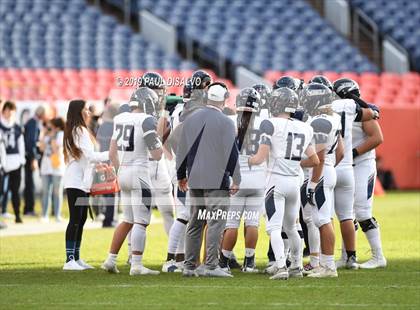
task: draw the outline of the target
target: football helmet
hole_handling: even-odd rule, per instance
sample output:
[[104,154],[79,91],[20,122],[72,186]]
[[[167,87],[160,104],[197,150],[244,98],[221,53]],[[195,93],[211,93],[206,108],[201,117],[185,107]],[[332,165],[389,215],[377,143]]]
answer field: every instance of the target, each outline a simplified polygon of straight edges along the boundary
[[159,99],[158,106],[156,106],[156,110],[159,110],[159,105],[163,105],[165,99],[166,93],[166,83],[164,79],[159,73],[155,72],[146,72],[143,76],[141,86],[153,89],[158,96]]
[[192,94],[193,89],[191,79],[187,79],[187,80],[183,88],[183,96],[184,102],[190,99]]
[[358,83],[351,79],[346,78],[342,78],[337,80],[333,83],[333,90],[340,98],[345,99],[349,99],[347,98],[353,99],[352,96],[349,96],[350,94],[356,96],[356,97],[360,97],[360,89]]
[[320,108],[330,105],[333,99],[332,92],[328,87],[322,84],[316,83],[312,83],[305,86],[301,93],[300,98],[301,103],[304,109],[310,116],[314,116]]
[[196,70],[192,75],[191,80],[192,88],[195,89],[205,89],[212,83],[212,79],[211,77],[206,71],[202,70]]
[[333,86],[330,80],[326,77],[322,75],[316,75],[312,77],[308,83],[308,84],[317,83],[322,84],[326,86],[331,90],[333,90]]
[[255,84],[251,87],[254,89],[259,93],[261,101],[261,109],[265,108],[269,108],[267,106],[267,101],[272,91],[267,85],[263,84]]
[[157,117],[157,112],[156,108],[158,104],[159,100],[158,96],[155,91],[149,88],[145,87],[141,87],[137,89],[136,89],[132,95],[129,103],[130,107],[136,108],[138,107],[143,110],[144,113]]
[[284,87],[294,90],[295,92],[299,90],[300,84],[301,83],[300,80],[290,76],[284,76],[279,79],[273,84],[273,90],[278,89]]
[[258,113],[260,111],[261,107],[261,98],[259,93],[254,88],[246,87],[248,88],[243,88],[239,93],[236,98],[236,107],[237,111],[246,111]]
[[269,110],[271,114],[275,116],[281,113],[294,113],[297,109],[299,105],[299,98],[295,91],[289,88],[285,87],[280,87],[282,88],[275,89],[271,94],[268,101]]

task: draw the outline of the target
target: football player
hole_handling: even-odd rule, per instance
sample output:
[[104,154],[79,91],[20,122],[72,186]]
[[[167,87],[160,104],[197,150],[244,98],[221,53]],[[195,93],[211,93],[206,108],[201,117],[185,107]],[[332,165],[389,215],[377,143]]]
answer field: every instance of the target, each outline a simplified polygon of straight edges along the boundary
[[[366,103],[361,100],[356,101],[350,98],[353,96],[360,96],[359,87],[357,83],[350,79],[343,78],[334,82],[333,89],[340,99],[332,102],[332,109],[340,115],[342,128],[341,133],[344,144],[344,157],[336,167],[337,181],[334,191],[335,201],[335,211],[340,224],[341,234],[343,239],[342,256],[340,260],[336,262],[337,268],[345,267],[349,269],[357,269],[359,265],[357,264],[356,255],[356,235],[353,221],[354,213],[353,209],[355,188],[353,168],[352,147],[352,132],[354,122],[362,122],[378,118],[378,113],[368,107]],[[325,81],[329,81],[324,77]]]
[[[353,155],[355,183],[355,197],[354,204],[355,216],[370,245],[372,256],[368,261],[358,266],[363,269],[370,269],[386,267],[387,262],[382,251],[382,245],[379,226],[372,214],[373,200],[373,194],[376,177],[376,157],[375,148],[383,142],[382,132],[379,124],[377,120],[371,120],[361,123],[355,123],[353,127],[353,147],[352,151]],[[371,108],[379,113],[379,109],[375,105],[370,105]]]
[[236,98],[236,108],[237,114],[231,117],[234,122],[237,129],[237,142],[240,153],[239,160],[242,179],[240,189],[232,198],[222,244],[220,256],[220,267],[226,271],[229,271],[229,262],[232,258],[232,252],[237,240],[240,223],[245,211],[244,223],[245,227],[245,256],[242,268],[242,272],[258,272],[255,262],[255,250],[258,237],[259,218],[263,204],[264,198],[265,168],[263,164],[252,167],[248,166],[248,158],[256,153],[258,149],[260,136],[259,129],[261,121],[258,116],[262,102],[259,93],[253,88],[245,88],[240,91]]
[[[153,204],[156,205],[162,216],[165,230],[168,235],[174,221],[173,216],[174,203],[172,195],[172,184],[165,158],[158,160],[154,160],[153,158],[149,158],[149,171],[151,179],[151,183],[153,192]],[[155,91],[159,98],[157,106],[155,107],[156,115],[158,119],[157,131],[163,143],[166,136],[166,132],[169,127],[169,123],[165,114],[165,109],[166,83],[162,76],[156,72],[148,72],[143,75],[141,85]]]
[[108,257],[101,268],[115,274],[119,272],[116,266],[118,253],[127,234],[131,229],[131,241],[132,255],[130,275],[144,275],[148,274],[155,275],[160,272],[151,270],[143,266],[142,261],[146,238],[146,229],[150,222],[151,212],[151,200],[152,196],[150,176],[148,166],[149,156],[156,160],[160,159],[162,155],[162,145],[157,133],[157,119],[153,116],[156,112],[155,108],[158,102],[158,96],[152,89],[141,87],[133,93],[130,99],[131,112],[125,112],[118,115],[114,118],[114,128],[110,146],[110,158],[118,173],[118,179],[121,189],[121,203],[123,207],[123,221],[115,230]]
[[[332,92],[327,86],[317,83],[313,83],[308,85],[302,90],[301,97],[301,101],[304,108],[310,119],[309,121],[314,131],[314,143],[320,162],[320,164],[312,169],[306,182],[307,201],[302,203],[304,220],[308,227],[309,241],[311,256],[311,261],[310,266],[317,267],[311,270],[306,270],[310,277],[338,277],[334,259],[334,251],[335,237],[332,222],[332,217],[334,205],[334,189],[336,182],[336,173],[334,168],[334,164],[339,163],[343,156],[343,145],[340,133],[341,127],[340,119],[338,115],[334,113],[331,107],[332,97]],[[320,259],[318,258],[319,245],[321,249]],[[331,158],[329,154],[335,154],[335,158]]]
[[[282,87],[273,91],[269,99],[269,103],[271,118],[263,121],[260,126],[261,137],[258,152],[248,160],[248,166],[259,165],[268,159],[268,165],[267,188],[265,202],[265,206],[267,218],[267,230],[275,257],[276,263],[271,279],[287,279],[291,277],[302,277],[302,270],[301,239],[298,233],[296,222],[298,218],[300,202],[299,198],[301,179],[300,175],[301,165],[305,167],[313,167],[319,163],[315,150],[310,145],[313,135],[313,129],[307,124],[291,118],[291,114],[295,112],[299,104],[298,96],[294,91],[286,87]],[[286,259],[282,234],[282,228],[286,233],[290,241],[291,255],[291,265],[289,270],[286,266]],[[307,159],[302,161],[303,154],[307,155]]]

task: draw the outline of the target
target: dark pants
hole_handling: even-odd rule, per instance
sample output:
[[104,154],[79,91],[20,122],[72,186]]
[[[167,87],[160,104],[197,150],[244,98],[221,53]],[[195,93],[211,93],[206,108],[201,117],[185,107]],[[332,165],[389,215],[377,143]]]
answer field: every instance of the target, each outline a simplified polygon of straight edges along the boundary
[[206,249],[206,259],[205,264],[207,268],[214,269],[218,266],[219,260],[218,255],[223,232],[226,225],[226,217],[222,217],[212,218],[207,220],[199,217],[200,213],[204,211],[212,214],[220,209],[220,212],[229,210],[229,192],[225,190],[190,189],[191,207],[191,216],[187,227],[185,243],[185,267],[188,269],[195,269],[196,264],[199,259],[203,231],[206,223],[207,224]]
[[12,200],[12,204],[16,219],[20,219],[20,199],[19,190],[21,182],[21,168],[18,168],[18,169],[11,171],[7,173],[8,179],[8,189],[5,194],[3,198],[7,200],[8,192],[11,192]]
[[105,217],[103,221],[103,227],[111,226],[113,222],[114,216],[115,196],[115,194],[105,194],[107,195],[103,195],[104,201],[104,205],[105,211],[104,209]]
[[24,199],[25,203],[24,208],[24,214],[26,214],[34,212],[34,201],[35,189],[33,173],[32,166],[32,162],[31,160],[27,158],[26,160],[25,169],[25,180]]
[[0,183],[0,192],[2,213],[6,213],[7,212],[8,196],[8,180],[9,178],[7,174],[3,172],[2,173]]
[[78,201],[78,198],[87,201],[89,194],[81,190],[72,188],[66,189],[68,202],[69,212],[69,222],[66,231],[66,240],[78,241],[82,241],[83,228],[87,218],[88,208],[88,204]]

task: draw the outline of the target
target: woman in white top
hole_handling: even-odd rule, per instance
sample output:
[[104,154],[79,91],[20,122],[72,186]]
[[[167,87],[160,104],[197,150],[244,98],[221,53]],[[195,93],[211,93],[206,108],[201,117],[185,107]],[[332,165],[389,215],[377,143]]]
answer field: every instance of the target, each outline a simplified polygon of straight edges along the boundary
[[87,126],[90,116],[88,106],[84,100],[74,100],[70,102],[67,114],[67,122],[65,127],[63,144],[66,167],[64,178],[64,188],[66,189],[69,209],[69,222],[66,232],[66,262],[62,270],[79,270],[92,269],[93,267],[85,263],[80,257],[80,249],[83,231],[83,227],[86,220],[89,206],[89,194],[92,181],[92,164],[96,162],[109,160],[108,152],[95,152],[95,146],[96,142],[94,137]]
[[43,153],[40,170],[42,181],[42,216],[41,220],[47,223],[49,219],[48,215],[49,203],[51,199],[55,217],[57,222],[61,222],[62,190],[63,192],[62,178],[64,174],[65,168],[63,148],[63,142],[65,122],[62,118],[58,117],[48,122],[45,128],[46,130],[39,146]]

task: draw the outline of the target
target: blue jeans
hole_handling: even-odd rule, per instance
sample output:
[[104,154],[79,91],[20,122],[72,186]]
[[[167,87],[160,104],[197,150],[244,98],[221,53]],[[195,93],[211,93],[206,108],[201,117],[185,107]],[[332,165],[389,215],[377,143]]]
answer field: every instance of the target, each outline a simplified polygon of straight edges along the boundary
[[50,175],[41,175],[42,181],[42,216],[47,217],[48,215],[49,203],[51,199],[54,210],[55,218],[61,218],[61,211],[63,196],[63,187],[62,176]]

